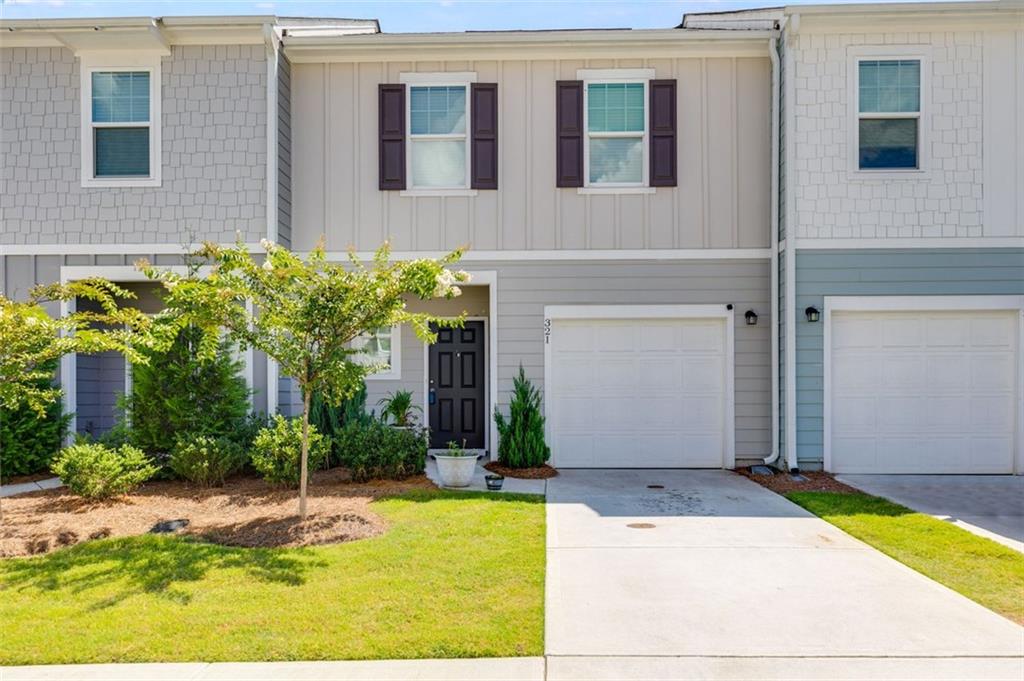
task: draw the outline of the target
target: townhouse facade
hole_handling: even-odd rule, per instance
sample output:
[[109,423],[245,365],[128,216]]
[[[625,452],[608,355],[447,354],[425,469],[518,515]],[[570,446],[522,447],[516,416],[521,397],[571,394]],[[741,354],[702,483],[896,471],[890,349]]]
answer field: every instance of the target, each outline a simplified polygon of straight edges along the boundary
[[[0,284],[14,298],[36,283],[100,274],[135,288],[144,307],[160,302],[130,264],[137,256],[180,266],[185,243],[270,239],[302,252],[323,239],[332,258],[343,260],[349,247],[367,255],[387,239],[398,257],[435,255],[468,245],[462,266],[475,277],[456,301],[409,302],[438,314],[467,314],[467,322],[426,348],[408,328],[379,329],[361,342],[366,352],[391,368],[367,379],[370,403],[399,388],[413,391],[437,449],[454,439],[493,457],[498,439],[491,413],[504,407],[520,365],[543,392],[555,467],[732,467],[752,463],[843,472],[1022,472],[1024,285],[1024,7],[1005,1],[950,5],[813,7],[688,15],[678,29],[383,35],[373,21],[249,18],[4,22],[0,42]],[[113,424],[115,396],[130,384],[130,370],[115,356],[66,357],[60,377],[79,431],[101,432]],[[244,359],[257,411],[296,413],[298,392],[267,358],[251,352]]]

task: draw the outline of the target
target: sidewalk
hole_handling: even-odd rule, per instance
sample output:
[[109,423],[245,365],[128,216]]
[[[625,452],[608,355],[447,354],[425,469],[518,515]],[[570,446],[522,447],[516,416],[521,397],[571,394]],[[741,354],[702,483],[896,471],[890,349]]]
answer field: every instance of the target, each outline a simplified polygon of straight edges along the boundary
[[54,477],[52,478],[12,485],[6,485],[0,486],[0,498],[8,497],[30,492],[56,488],[62,485],[60,478]]
[[545,677],[545,659],[538,657],[526,658],[491,658],[469,659],[307,662],[120,664],[32,666],[0,668],[0,678],[4,681],[314,681],[448,681],[542,681]]

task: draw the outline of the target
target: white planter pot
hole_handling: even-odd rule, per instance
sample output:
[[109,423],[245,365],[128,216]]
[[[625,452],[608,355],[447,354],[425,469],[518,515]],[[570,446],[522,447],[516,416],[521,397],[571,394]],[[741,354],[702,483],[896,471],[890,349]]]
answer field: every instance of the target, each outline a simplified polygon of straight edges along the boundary
[[459,488],[470,486],[476,466],[476,456],[453,456],[435,455],[438,473],[442,486]]

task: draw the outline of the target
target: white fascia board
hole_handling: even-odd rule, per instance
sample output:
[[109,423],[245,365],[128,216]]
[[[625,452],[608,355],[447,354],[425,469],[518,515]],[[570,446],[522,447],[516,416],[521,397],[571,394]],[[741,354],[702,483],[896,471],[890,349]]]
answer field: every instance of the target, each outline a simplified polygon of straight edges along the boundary
[[829,312],[842,311],[871,312],[876,311],[956,311],[979,310],[1024,310],[1024,296],[1006,295],[962,295],[940,296],[923,295],[921,296],[826,296],[824,300],[826,316]]
[[922,238],[913,237],[905,238],[799,238],[794,242],[798,250],[859,250],[882,249],[975,249],[996,248],[1001,249],[1024,248],[1024,237],[952,237]]

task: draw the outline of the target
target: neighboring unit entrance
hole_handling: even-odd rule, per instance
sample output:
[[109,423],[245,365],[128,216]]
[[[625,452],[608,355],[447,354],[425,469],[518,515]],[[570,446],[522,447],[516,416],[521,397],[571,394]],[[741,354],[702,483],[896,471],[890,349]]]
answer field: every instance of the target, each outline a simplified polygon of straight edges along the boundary
[[430,449],[446,449],[449,442],[454,441],[468,449],[482,449],[486,446],[485,434],[488,423],[486,417],[485,369],[484,354],[485,342],[483,321],[466,321],[463,328],[434,328],[438,335],[438,341],[428,349],[428,402],[430,434]]
[[[554,467],[636,468],[699,467],[718,468],[731,465],[731,406],[730,316],[688,318],[674,317],[550,318],[547,323],[547,384],[545,393],[549,439]],[[617,310],[617,315],[629,314],[628,310]]]
[[831,385],[824,398],[831,401],[827,418],[830,441],[829,469],[838,473],[963,473],[984,474],[1013,473],[1014,467],[1019,371],[1018,311],[990,310],[878,311],[837,310],[832,313],[826,370]]

